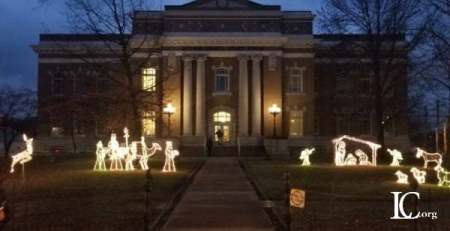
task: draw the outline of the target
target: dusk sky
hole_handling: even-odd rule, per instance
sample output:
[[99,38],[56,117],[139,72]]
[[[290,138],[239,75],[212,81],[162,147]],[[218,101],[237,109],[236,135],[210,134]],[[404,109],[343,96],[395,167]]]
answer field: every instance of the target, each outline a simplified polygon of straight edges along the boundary
[[[0,85],[6,84],[17,87],[24,87],[36,89],[37,69],[37,56],[32,50],[30,45],[38,43],[39,33],[67,33],[66,17],[64,14],[63,0],[53,1],[51,5],[40,5],[38,0],[8,0],[6,1],[0,1],[0,27],[1,31],[0,40]],[[282,5],[283,10],[310,10],[314,11],[320,8],[320,1],[316,0],[259,0],[258,3]],[[163,4],[182,4],[190,1],[172,0],[165,0]]]

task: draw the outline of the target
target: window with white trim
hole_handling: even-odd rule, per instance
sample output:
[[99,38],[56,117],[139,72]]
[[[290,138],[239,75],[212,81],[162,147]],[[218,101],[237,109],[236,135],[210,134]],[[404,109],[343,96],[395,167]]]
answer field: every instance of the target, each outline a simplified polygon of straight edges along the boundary
[[156,69],[154,68],[144,68],[142,72],[142,87],[144,91],[147,91],[152,92],[156,90]]
[[228,92],[230,91],[229,87],[230,83],[230,70],[225,68],[217,68],[215,71],[215,92]]
[[288,87],[287,92],[290,93],[303,93],[304,91],[304,74],[305,68],[301,67],[294,67],[289,70],[288,83]]

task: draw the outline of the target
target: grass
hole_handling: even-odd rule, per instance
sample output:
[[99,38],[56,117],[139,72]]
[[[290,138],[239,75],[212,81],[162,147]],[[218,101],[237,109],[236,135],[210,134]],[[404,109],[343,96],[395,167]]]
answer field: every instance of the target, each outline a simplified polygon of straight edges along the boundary
[[[291,187],[302,189],[306,191],[306,208],[300,211],[311,220],[319,221],[324,227],[336,225],[344,230],[344,223],[360,223],[378,221],[389,223],[389,219],[393,214],[393,195],[389,192],[398,191],[404,192],[413,191],[408,185],[400,185],[395,182],[397,178],[393,175],[399,169],[408,174],[410,167],[406,166],[397,168],[388,166],[368,167],[336,167],[330,164],[316,165],[301,167],[299,161],[291,160],[246,160],[244,163],[250,175],[266,198],[275,202],[276,207],[280,214],[286,214],[286,182],[285,173],[289,172]],[[450,214],[448,210],[450,203],[450,188],[436,187],[437,180],[435,172],[430,169],[427,173],[427,184],[420,186],[418,190],[421,194],[421,199],[419,203],[419,211],[438,211],[439,217],[436,224],[450,225]],[[365,225],[366,229],[358,227],[359,230],[373,230]],[[407,201],[406,206],[411,208],[411,203]],[[301,218],[292,218],[296,220]]]
[[[142,230],[144,226],[145,208],[145,189],[146,181],[145,172],[141,171],[123,172],[93,172],[92,168],[95,160],[91,158],[64,158],[53,162],[46,158],[38,158],[26,165],[26,183],[22,185],[21,170],[20,166],[16,166],[16,173],[2,184],[6,192],[9,204],[13,212],[13,216],[6,230],[65,230],[69,229],[84,230]],[[154,159],[149,161],[152,168],[151,207],[151,215],[150,219],[154,219],[161,211],[164,205],[178,189],[185,178],[200,161],[189,159],[181,159],[177,161],[178,173],[163,174],[160,170],[164,161],[158,159]]]

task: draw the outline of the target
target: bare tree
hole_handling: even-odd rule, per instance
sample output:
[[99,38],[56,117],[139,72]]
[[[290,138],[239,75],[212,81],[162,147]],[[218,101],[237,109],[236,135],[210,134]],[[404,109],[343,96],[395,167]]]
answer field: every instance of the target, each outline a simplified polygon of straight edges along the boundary
[[9,156],[13,144],[22,133],[31,132],[33,129],[33,118],[35,114],[35,106],[36,104],[35,95],[30,89],[14,89],[10,87],[2,87],[0,90],[0,127],[2,134],[3,150],[4,148],[5,157]]
[[377,141],[384,146],[385,141],[384,134],[384,126],[386,110],[392,99],[391,95],[402,86],[406,86],[408,82],[404,82],[407,74],[407,62],[425,40],[428,26],[432,19],[432,14],[423,9],[421,2],[416,0],[325,0],[325,5],[321,10],[320,26],[327,32],[349,34],[359,34],[364,35],[364,39],[346,41],[359,59],[360,64],[366,68],[365,72],[370,76],[371,87],[370,98],[368,105],[375,115],[375,124]]

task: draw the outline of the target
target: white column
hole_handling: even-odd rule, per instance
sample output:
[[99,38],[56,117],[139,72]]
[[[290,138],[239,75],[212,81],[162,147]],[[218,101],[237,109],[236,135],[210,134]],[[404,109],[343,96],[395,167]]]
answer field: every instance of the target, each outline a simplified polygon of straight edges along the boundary
[[192,57],[183,57],[184,65],[184,71],[183,78],[184,76],[183,85],[183,136],[192,136],[192,122],[193,124],[192,115],[192,99],[193,101],[192,92]]
[[252,79],[252,132],[252,136],[256,137],[261,136],[261,103],[262,101],[261,96],[262,98],[261,91],[261,68],[260,64],[262,60],[262,56],[253,56],[252,59],[252,74],[253,72]]
[[239,119],[239,135],[244,137],[249,135],[248,132],[248,117],[249,113],[248,90],[248,60],[249,60],[248,56],[240,56],[239,58],[238,56],[239,62],[239,113],[238,111]]
[[204,136],[205,134],[205,86],[205,65],[206,57],[204,56],[200,56],[197,58],[196,79],[196,123],[195,135],[198,136]]

